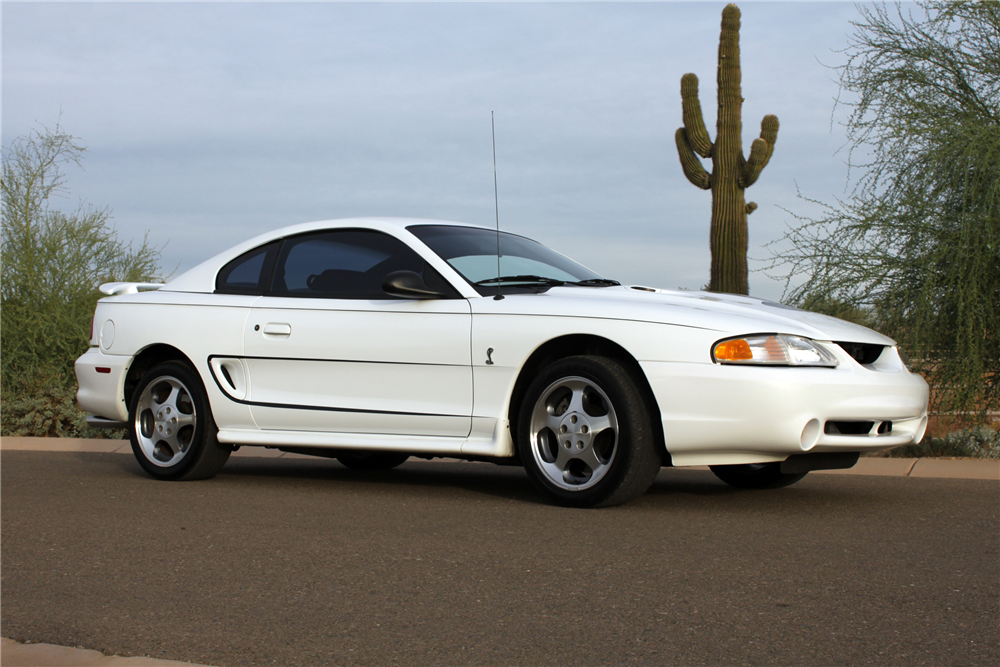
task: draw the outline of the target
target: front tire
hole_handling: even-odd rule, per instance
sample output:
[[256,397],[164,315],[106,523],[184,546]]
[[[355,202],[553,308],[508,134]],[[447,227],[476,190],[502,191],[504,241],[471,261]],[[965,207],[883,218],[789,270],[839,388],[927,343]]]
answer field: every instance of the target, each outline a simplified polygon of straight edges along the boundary
[[562,359],[543,369],[530,385],[522,402],[517,430],[517,444],[520,457],[531,480],[541,491],[558,504],[577,507],[599,507],[623,504],[643,494],[650,486],[662,464],[655,450],[653,431],[648,409],[635,382],[622,366],[610,358],[580,355]]
[[187,364],[179,362],[166,362],[154,366],[143,376],[133,395],[129,413],[129,431],[132,450],[140,466],[152,477],[163,480],[194,480],[212,478],[230,457],[231,449],[217,441],[217,429],[203,385],[196,372]]
[[791,474],[781,472],[779,461],[770,463],[710,466],[711,471],[720,479],[726,483],[737,488],[758,489],[772,489],[790,486],[805,477],[807,472]]

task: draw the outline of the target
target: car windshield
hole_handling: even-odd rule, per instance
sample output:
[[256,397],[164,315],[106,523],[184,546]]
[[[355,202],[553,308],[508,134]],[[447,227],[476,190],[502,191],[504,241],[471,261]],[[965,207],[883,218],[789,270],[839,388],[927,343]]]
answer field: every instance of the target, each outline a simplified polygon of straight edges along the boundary
[[[618,284],[613,281],[606,281],[592,271],[531,239],[502,232],[499,235],[500,259],[499,264],[500,282],[506,292],[508,287],[517,290],[545,288],[562,283],[590,283],[595,285]],[[443,225],[416,225],[406,228],[462,275],[481,295],[496,294],[498,272],[497,249],[497,232],[489,229]]]

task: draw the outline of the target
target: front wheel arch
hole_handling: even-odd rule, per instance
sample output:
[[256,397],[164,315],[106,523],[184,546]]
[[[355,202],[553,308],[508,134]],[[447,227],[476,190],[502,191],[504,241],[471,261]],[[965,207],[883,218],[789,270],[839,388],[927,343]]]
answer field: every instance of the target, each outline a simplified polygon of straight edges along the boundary
[[637,360],[623,347],[610,339],[590,334],[573,334],[558,337],[545,342],[530,355],[520,370],[511,395],[508,416],[511,434],[517,433],[520,427],[521,409],[524,395],[532,381],[544,368],[564,358],[574,356],[597,356],[609,358],[627,370],[639,389],[650,416],[656,451],[664,466],[672,466],[671,457],[666,446],[659,407],[647,378]]
[[625,503],[645,493],[662,465],[654,445],[650,415],[635,380],[624,367],[608,357],[580,355],[562,359],[546,367],[532,382],[522,400],[521,420],[514,440],[530,479],[541,492],[558,504],[576,507],[604,507]]

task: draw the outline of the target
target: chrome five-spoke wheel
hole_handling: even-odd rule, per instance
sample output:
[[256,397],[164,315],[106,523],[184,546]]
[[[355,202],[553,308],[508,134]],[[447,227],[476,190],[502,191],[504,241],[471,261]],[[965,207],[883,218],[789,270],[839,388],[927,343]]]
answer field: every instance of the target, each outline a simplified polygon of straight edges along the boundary
[[151,381],[139,396],[134,427],[139,445],[143,453],[152,464],[162,467],[177,465],[190,451],[197,424],[197,414],[188,388],[175,377],[161,376]]
[[558,380],[547,387],[536,401],[531,417],[530,435],[535,463],[554,485],[567,490],[582,490],[592,487],[606,475],[614,458],[618,443],[618,420],[612,403],[603,390],[592,381],[582,377],[574,376]]
[[169,480],[192,480],[213,477],[230,456],[231,448],[218,442],[216,427],[200,376],[189,364],[176,361],[160,363],[148,370],[137,384],[131,401],[129,414],[130,438],[133,452],[138,462],[146,472],[155,478]]
[[581,355],[563,358],[542,369],[527,388],[518,415],[516,438],[520,458],[530,478],[541,491],[560,504],[582,507],[608,506],[624,503],[644,493],[662,464],[654,443],[649,409],[631,373],[615,360],[600,356]]

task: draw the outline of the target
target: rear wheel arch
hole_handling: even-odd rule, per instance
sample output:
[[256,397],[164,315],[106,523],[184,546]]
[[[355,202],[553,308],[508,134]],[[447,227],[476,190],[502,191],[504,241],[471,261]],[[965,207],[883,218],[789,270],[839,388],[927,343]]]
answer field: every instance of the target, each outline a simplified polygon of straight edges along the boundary
[[610,339],[588,334],[573,334],[552,339],[539,346],[529,357],[520,370],[511,397],[508,414],[511,433],[516,435],[521,414],[519,414],[525,393],[533,380],[544,368],[563,358],[582,355],[607,357],[615,361],[627,370],[641,392],[645,405],[649,411],[655,440],[656,450],[665,466],[671,465],[671,457],[666,448],[659,408],[649,383],[638,361],[624,348]]
[[161,363],[169,361],[174,361],[186,364],[196,371],[195,366],[185,354],[175,347],[165,344],[155,344],[145,348],[135,356],[126,373],[123,390],[123,396],[126,406],[131,405],[132,399],[140,381],[148,370]]

